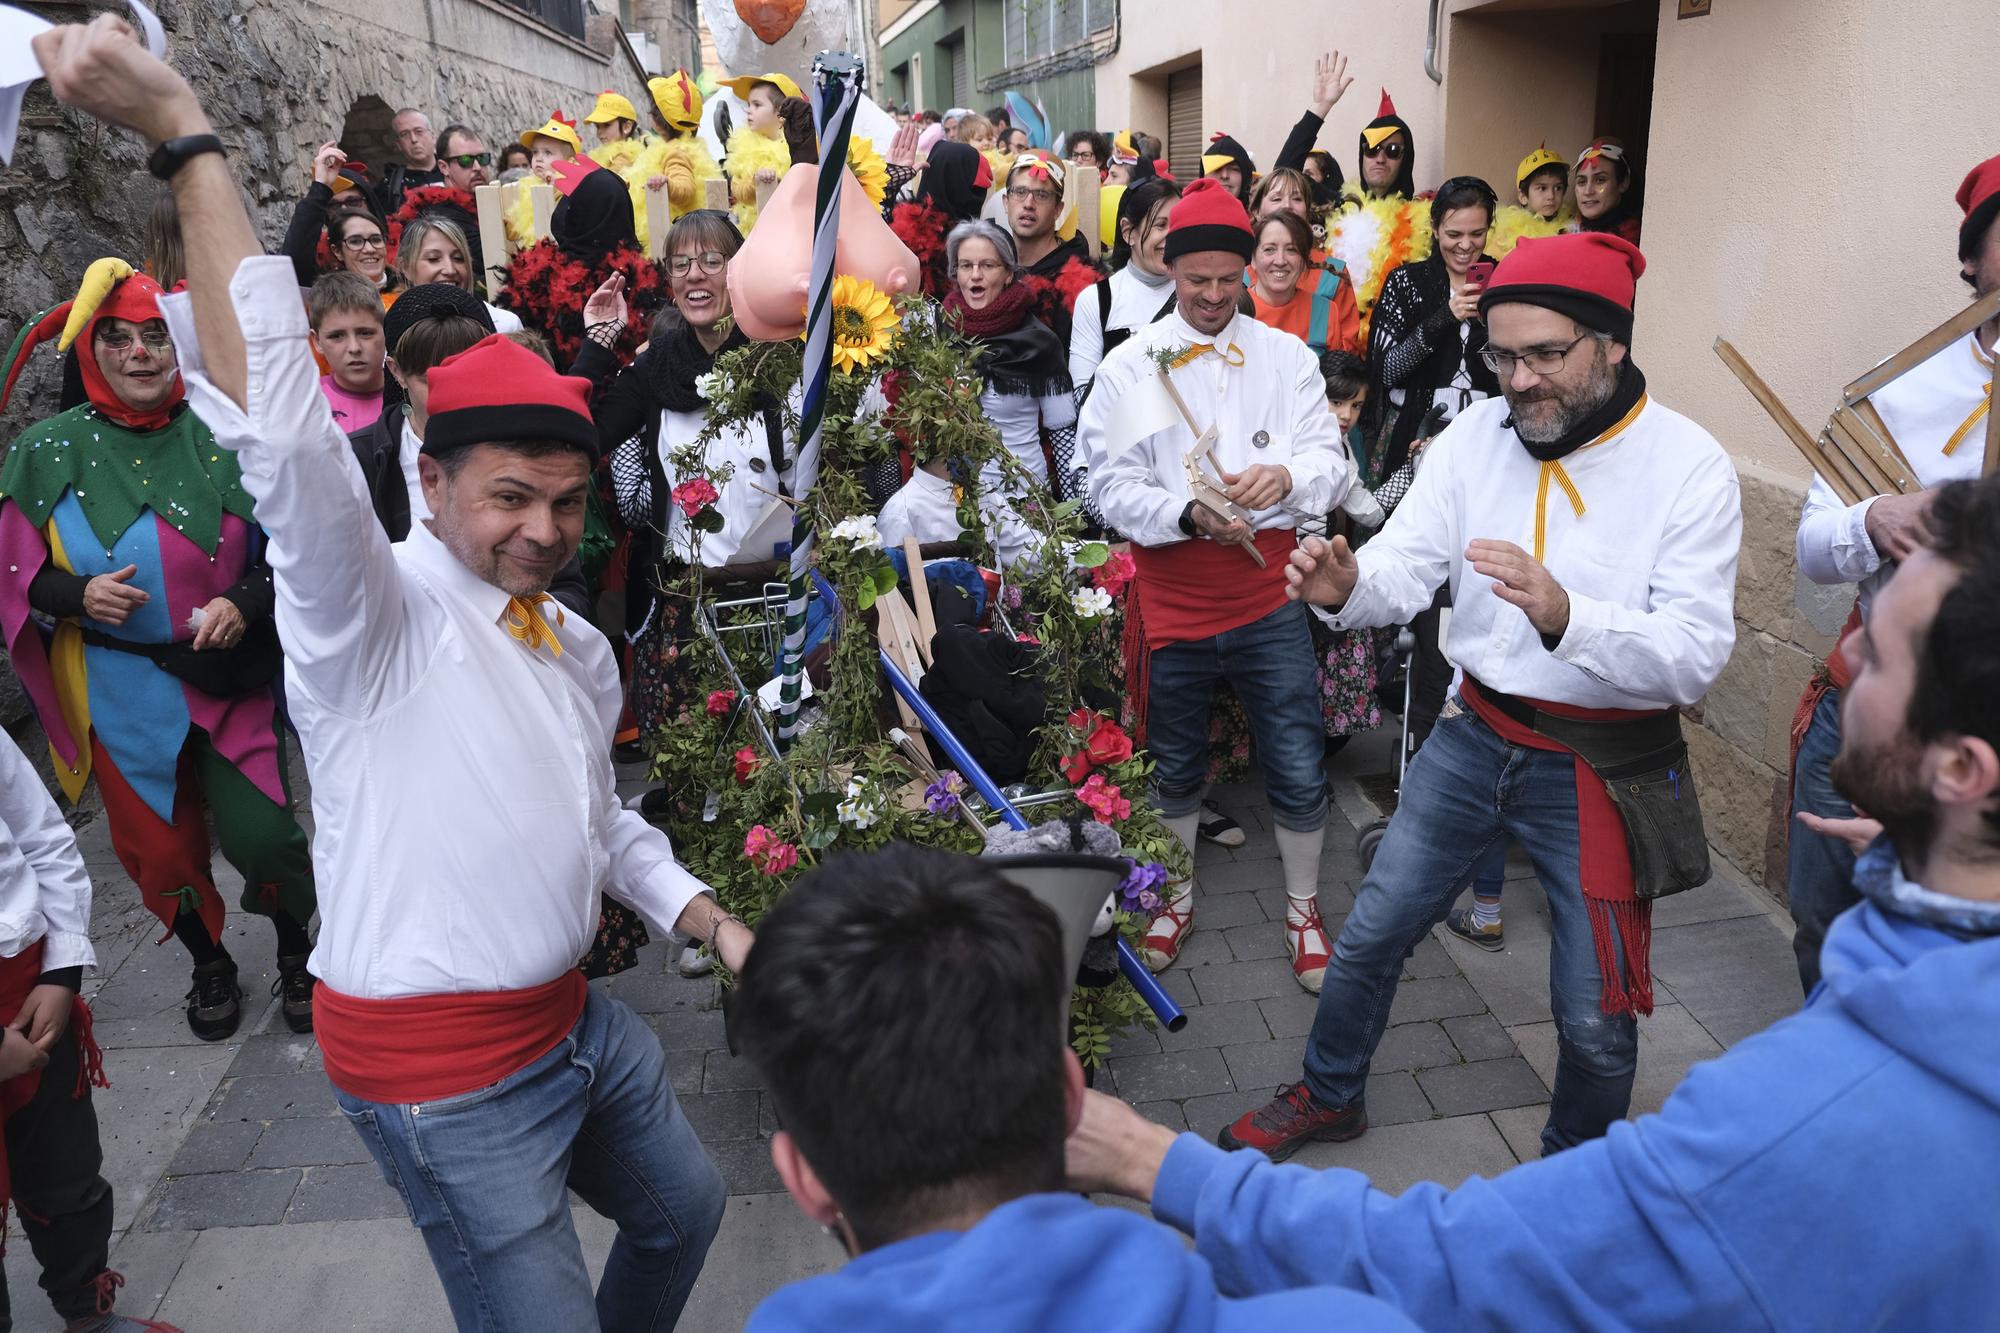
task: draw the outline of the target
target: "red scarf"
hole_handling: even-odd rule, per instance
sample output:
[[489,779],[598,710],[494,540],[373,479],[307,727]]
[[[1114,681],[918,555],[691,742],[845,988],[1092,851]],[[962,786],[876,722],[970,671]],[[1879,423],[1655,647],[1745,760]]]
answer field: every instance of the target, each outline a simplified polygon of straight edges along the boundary
[[955,286],[944,298],[943,307],[951,322],[968,337],[976,340],[992,338],[1017,331],[1031,314],[1034,303],[1033,295],[1021,281],[1014,281],[1002,290],[982,309],[974,310],[967,305],[961,292]]
[[[1650,965],[1651,903],[1636,895],[1623,819],[1602,781],[1580,755],[1567,746],[1538,733],[1507,716],[1484,697],[1476,680],[1468,674],[1463,678],[1462,694],[1479,718],[1511,745],[1573,755],[1579,826],[1579,879],[1590,921],[1602,982],[1601,1009],[1607,1014],[1650,1015],[1654,1006]],[[1592,709],[1526,698],[1536,710],[1580,721],[1621,721],[1653,716],[1653,710]],[[1618,942],[1622,941],[1624,982],[1622,986]],[[1615,919],[1617,938],[1611,931]]]
[[1150,656],[1155,649],[1208,638],[1271,615],[1286,602],[1284,568],[1298,537],[1289,527],[1258,531],[1253,539],[1266,564],[1260,570],[1240,546],[1199,539],[1158,547],[1131,546],[1130,552],[1137,568],[1132,593],[1135,605],[1128,612],[1125,624],[1126,688],[1132,734],[1143,742],[1147,711]]

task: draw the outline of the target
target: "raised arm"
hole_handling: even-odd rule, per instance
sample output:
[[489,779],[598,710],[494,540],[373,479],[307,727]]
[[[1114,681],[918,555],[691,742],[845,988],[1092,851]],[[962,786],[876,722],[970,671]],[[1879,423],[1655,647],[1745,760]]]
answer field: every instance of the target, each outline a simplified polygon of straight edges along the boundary
[[1274,162],[1274,169],[1283,168],[1302,170],[1307,155],[1311,150],[1330,110],[1339,101],[1354,80],[1347,73],[1347,59],[1337,50],[1322,55],[1316,63],[1311,105],[1295,125]]

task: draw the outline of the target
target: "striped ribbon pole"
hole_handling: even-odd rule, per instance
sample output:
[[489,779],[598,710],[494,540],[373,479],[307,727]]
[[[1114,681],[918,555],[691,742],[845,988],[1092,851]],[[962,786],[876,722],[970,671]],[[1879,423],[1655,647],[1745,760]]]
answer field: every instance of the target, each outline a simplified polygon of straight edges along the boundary
[[794,466],[794,518],[784,636],[779,657],[780,691],[777,744],[786,750],[798,733],[805,620],[816,534],[810,503],[823,441],[823,420],[833,367],[832,293],[835,277],[840,197],[852,125],[862,87],[863,65],[855,55],[824,51],[815,58],[812,72],[820,156],[815,203],[812,261],[805,348],[802,359],[804,390],[800,427],[802,444]]

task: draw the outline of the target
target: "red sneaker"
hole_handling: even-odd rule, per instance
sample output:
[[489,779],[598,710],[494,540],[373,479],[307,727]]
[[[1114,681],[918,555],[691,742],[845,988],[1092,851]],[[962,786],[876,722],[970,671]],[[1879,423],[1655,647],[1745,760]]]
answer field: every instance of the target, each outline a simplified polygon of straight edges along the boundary
[[1310,1141],[1344,1142],[1360,1136],[1367,1128],[1365,1104],[1361,1097],[1338,1109],[1322,1104],[1303,1083],[1281,1087],[1272,1102],[1243,1116],[1217,1133],[1217,1144],[1226,1150],[1253,1149],[1263,1152],[1273,1161],[1284,1161]]

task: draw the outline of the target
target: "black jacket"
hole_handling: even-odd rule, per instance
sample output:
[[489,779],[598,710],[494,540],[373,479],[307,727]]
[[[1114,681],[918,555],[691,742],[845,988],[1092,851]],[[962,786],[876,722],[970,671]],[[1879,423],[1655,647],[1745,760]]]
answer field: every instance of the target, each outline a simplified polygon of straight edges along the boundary
[[1386,389],[1402,389],[1405,396],[1382,457],[1381,475],[1386,476],[1400,468],[1437,391],[1450,384],[1464,360],[1472,387],[1494,397],[1500,393],[1499,382],[1480,356],[1487,342],[1484,320],[1471,320],[1463,344],[1459,336],[1459,321],[1451,314],[1449,277],[1441,257],[1434,254],[1423,260],[1400,265],[1388,275],[1372,312],[1369,362],[1377,384],[1369,399],[1386,407]]
[[[386,407],[377,422],[349,435],[350,443],[361,469],[376,516],[393,543],[407,538],[411,525],[408,491],[401,466],[400,449],[406,410],[402,404]],[[564,608],[588,620],[593,620],[588,589],[578,558],[573,556],[552,581],[549,592]]]

